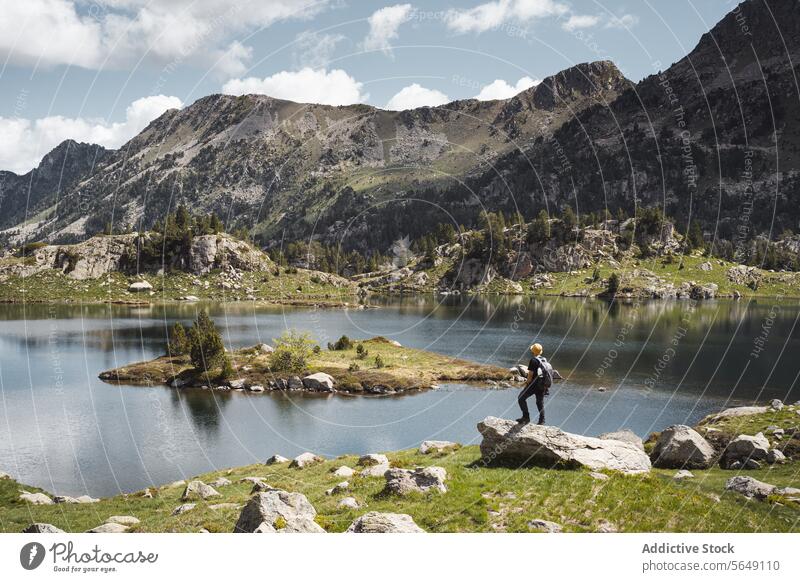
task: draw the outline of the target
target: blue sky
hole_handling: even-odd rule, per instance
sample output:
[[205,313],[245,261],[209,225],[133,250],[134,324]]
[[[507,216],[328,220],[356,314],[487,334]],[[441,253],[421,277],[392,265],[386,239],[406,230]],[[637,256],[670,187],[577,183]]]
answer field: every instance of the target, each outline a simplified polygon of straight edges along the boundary
[[33,167],[46,152],[67,137],[117,148],[167,108],[184,106],[207,94],[260,92],[298,101],[340,104],[359,102],[396,109],[437,104],[458,98],[506,98],[547,76],[580,62],[612,59],[626,76],[636,81],[676,61],[692,49],[702,35],[737,4],[726,0],[489,0],[451,0],[401,3],[346,0],[243,0],[237,3],[213,0],[0,0],[0,168],[23,172]]

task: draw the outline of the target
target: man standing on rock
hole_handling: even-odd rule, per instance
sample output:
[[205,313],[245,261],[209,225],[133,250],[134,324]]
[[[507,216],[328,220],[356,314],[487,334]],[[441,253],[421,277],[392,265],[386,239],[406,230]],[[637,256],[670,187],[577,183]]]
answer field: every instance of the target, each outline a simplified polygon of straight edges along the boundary
[[521,424],[528,424],[530,420],[530,414],[526,400],[532,396],[536,396],[536,403],[539,414],[538,424],[542,426],[545,422],[544,397],[552,383],[554,374],[552,367],[542,355],[543,349],[540,343],[535,343],[529,347],[533,357],[529,363],[526,384],[518,396],[518,403],[523,415],[516,421]]

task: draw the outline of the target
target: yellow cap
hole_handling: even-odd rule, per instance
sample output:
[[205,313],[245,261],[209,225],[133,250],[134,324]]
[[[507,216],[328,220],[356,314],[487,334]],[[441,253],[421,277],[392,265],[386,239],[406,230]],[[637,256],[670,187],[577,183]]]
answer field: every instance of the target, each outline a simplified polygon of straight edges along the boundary
[[541,355],[541,354],[543,350],[542,345],[538,343],[534,343],[534,344],[530,346],[530,350],[533,354],[535,356]]

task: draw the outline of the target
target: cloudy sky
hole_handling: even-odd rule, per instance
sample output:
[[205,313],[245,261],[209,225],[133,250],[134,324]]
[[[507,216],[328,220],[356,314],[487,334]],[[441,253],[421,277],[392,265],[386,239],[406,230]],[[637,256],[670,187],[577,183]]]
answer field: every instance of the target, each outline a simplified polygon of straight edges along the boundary
[[694,47],[701,35],[737,4],[728,0],[452,0],[399,3],[343,0],[0,0],[0,169],[23,173],[34,167],[45,153],[67,138],[118,148],[166,109],[185,106],[210,93],[263,93],[295,101],[334,104],[365,103],[391,109],[403,109],[466,98],[493,99],[509,97],[558,71],[581,62],[610,59],[633,81],[671,65]]

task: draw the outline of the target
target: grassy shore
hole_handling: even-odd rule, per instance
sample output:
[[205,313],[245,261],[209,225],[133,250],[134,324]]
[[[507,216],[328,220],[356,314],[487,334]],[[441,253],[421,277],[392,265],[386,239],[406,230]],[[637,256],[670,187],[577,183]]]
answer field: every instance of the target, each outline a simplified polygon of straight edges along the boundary
[[[352,393],[367,391],[371,387],[381,386],[393,392],[427,389],[440,382],[484,382],[510,379],[511,375],[506,368],[478,363],[441,355],[433,352],[400,346],[381,337],[357,342],[347,350],[322,350],[311,355],[306,371],[300,374],[284,373],[270,369],[270,356],[252,347],[229,353],[235,372],[235,378],[243,380],[248,384],[258,384],[266,387],[277,378],[287,378],[295,375],[302,376],[317,372],[325,372],[334,378],[336,391]],[[176,376],[188,383],[224,385],[224,380],[217,380],[217,374],[195,374],[187,356],[171,357],[165,356],[151,361],[135,363],[104,372],[101,376],[104,380],[137,385],[167,384]],[[360,357],[357,351],[360,342],[367,353]],[[375,363],[378,358],[382,363],[381,368]]]
[[[93,504],[28,505],[18,499],[20,485],[11,479],[0,481],[0,528],[6,532],[18,532],[33,522],[50,523],[68,532],[87,531],[114,515],[131,515],[141,520],[132,532],[231,532],[243,504],[249,499],[252,483],[239,481],[246,477],[259,477],[274,487],[305,494],[318,512],[317,522],[329,532],[343,532],[356,517],[371,510],[411,514],[417,524],[428,532],[528,532],[531,519],[545,519],[562,524],[565,531],[578,532],[612,531],[629,532],[788,532],[800,529],[800,508],[797,504],[753,501],[724,489],[725,481],[736,473],[717,468],[694,472],[697,478],[681,481],[671,479],[675,471],[654,469],[650,474],[631,476],[609,473],[609,480],[597,481],[586,471],[555,470],[535,467],[518,469],[484,467],[476,463],[480,456],[477,446],[466,446],[455,451],[424,455],[413,449],[387,454],[393,466],[404,467],[435,465],[446,468],[448,493],[420,494],[399,498],[381,495],[385,481],[380,477],[351,476],[349,492],[330,496],[324,492],[342,480],[331,472],[342,465],[354,467],[358,457],[344,456],[302,469],[289,468],[287,464],[269,466],[260,464],[218,471],[199,476],[206,484],[224,476],[233,484],[216,488],[221,496],[198,502],[194,509],[174,517],[171,512],[181,504],[182,485],[151,488],[152,499],[140,492],[108,498]],[[797,466],[792,463],[746,473],[752,477],[780,486],[797,485]],[[343,496],[354,496],[363,507],[356,510],[337,507]]]

